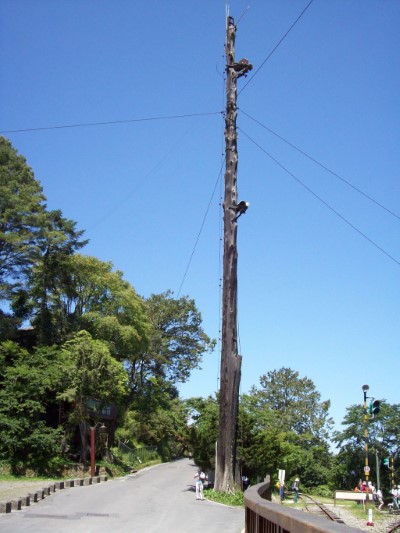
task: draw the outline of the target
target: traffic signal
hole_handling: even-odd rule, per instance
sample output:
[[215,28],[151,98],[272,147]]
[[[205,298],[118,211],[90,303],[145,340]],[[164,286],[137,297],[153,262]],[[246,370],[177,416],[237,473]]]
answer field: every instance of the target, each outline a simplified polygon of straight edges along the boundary
[[384,466],[389,467],[389,458],[384,458],[383,461]]
[[373,400],[375,401],[371,401],[369,407],[369,411],[372,416],[379,413],[380,411],[380,407],[381,401],[379,400]]

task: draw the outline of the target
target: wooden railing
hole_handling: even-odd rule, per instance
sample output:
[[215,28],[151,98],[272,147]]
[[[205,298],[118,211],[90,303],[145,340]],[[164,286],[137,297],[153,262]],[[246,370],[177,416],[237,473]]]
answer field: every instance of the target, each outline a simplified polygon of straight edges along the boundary
[[245,508],[245,533],[252,533],[347,533],[358,532],[363,530],[328,521],[325,518],[302,512],[277,503],[271,502],[271,488],[268,476],[265,481],[246,490],[244,494]]

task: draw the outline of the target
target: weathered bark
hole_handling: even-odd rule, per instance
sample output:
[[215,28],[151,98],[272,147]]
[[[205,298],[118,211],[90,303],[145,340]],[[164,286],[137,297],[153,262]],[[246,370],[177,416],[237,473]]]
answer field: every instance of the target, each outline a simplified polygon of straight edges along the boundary
[[226,161],[224,207],[224,238],[223,283],[222,310],[223,314],[221,356],[219,436],[217,450],[216,473],[216,490],[226,492],[236,489],[235,476],[236,450],[236,432],[241,366],[241,358],[238,354],[237,343],[237,233],[237,163],[238,159],[237,148],[236,119],[237,115],[236,104],[237,93],[236,84],[238,76],[234,68],[234,48],[236,28],[232,17],[228,17],[226,44],[227,74],[226,94],[227,98],[225,124]]

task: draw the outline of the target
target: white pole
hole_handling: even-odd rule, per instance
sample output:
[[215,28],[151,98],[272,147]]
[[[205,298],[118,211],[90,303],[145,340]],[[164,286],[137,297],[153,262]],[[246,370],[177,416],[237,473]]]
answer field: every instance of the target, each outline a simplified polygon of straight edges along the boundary
[[367,524],[368,526],[372,526],[374,525],[373,520],[373,511],[372,509],[368,509],[368,520]]

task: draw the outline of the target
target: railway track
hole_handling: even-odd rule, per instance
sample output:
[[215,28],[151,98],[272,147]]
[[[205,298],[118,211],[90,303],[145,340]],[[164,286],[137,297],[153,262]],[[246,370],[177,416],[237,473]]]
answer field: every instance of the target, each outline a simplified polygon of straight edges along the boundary
[[400,532],[400,517],[399,519],[388,526],[387,531],[387,533],[395,533]]
[[329,520],[334,522],[343,524],[345,523],[341,517],[340,517],[328,507],[314,499],[314,498],[306,494],[301,494],[302,497],[305,504],[305,508],[307,512],[321,516],[323,516]]

